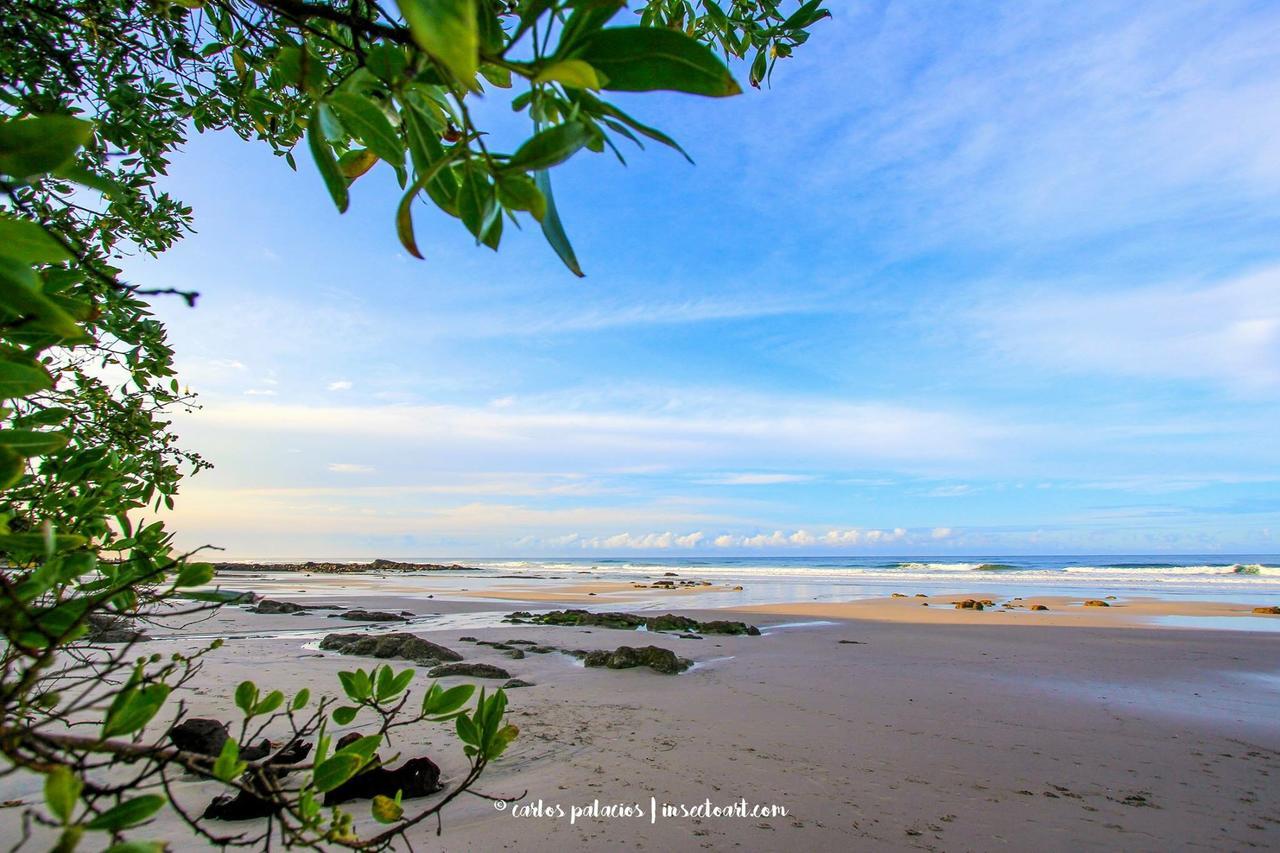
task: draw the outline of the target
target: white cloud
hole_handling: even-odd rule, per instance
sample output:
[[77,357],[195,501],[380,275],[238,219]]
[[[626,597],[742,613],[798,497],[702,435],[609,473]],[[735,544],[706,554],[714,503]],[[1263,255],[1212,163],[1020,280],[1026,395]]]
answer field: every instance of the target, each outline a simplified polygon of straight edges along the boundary
[[941,540],[952,537],[954,531],[948,527],[937,527],[932,530],[930,535],[932,539]]
[[777,473],[742,473],[698,480],[694,481],[699,484],[716,485],[767,485],[810,482],[816,478],[810,475],[787,474]]
[[1273,393],[1280,388],[1280,269],[1279,265],[1240,277],[1204,283],[1168,283],[1157,286],[1098,292],[1042,293],[1010,299],[1007,294],[972,315],[982,337],[1004,358],[1012,357],[1052,369],[1110,375],[1206,381],[1243,394]]
[[336,380],[331,382],[326,386],[326,390],[331,391],[346,391],[352,389],[353,383],[348,380]]
[[270,397],[278,395],[276,390],[270,389],[252,388],[244,391],[244,395],[256,397]]
[[328,463],[327,470],[337,473],[371,473],[375,470],[372,466],[360,464],[348,463]]

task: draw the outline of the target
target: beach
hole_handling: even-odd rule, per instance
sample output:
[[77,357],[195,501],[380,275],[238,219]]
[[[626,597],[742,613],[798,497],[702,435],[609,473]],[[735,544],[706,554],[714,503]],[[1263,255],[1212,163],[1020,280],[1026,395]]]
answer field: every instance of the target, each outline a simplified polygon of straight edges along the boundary
[[[382,661],[319,649],[324,637],[335,632],[410,632],[533,685],[509,689],[509,718],[521,735],[483,777],[477,790],[511,803],[464,796],[445,811],[442,837],[422,826],[411,837],[417,849],[474,850],[650,849],[654,850],[745,849],[1137,850],[1266,848],[1280,843],[1280,629],[1280,616],[1256,616],[1245,602],[1098,592],[1103,608],[1069,595],[1003,595],[990,583],[899,590],[847,600],[755,602],[747,579],[738,591],[722,577],[704,578],[695,570],[630,575],[560,570],[504,576],[480,571],[337,575],[223,570],[216,585],[306,607],[302,614],[267,614],[232,604],[194,625],[150,627],[146,651],[193,650],[214,637],[223,638],[186,700],[188,715],[232,719],[231,693],[244,678],[283,692],[337,692],[337,672]],[[758,627],[759,636],[507,623],[508,613],[584,609],[737,621]],[[586,666],[569,652],[625,646],[665,647],[693,664],[680,674]],[[423,724],[395,736],[391,747],[406,758],[426,754],[441,767],[445,783],[465,772],[465,760],[450,728]],[[188,778],[175,786],[175,795],[193,810],[204,807],[216,787]],[[372,623],[339,618],[352,607],[405,615],[405,621]],[[38,797],[20,777],[5,781],[7,800]],[[447,677],[444,682],[500,686],[505,680]],[[366,804],[352,803],[361,823],[373,826]],[[951,603],[971,599],[993,602],[979,611]],[[215,825],[241,832],[253,823]],[[360,719],[334,733],[360,730]]]

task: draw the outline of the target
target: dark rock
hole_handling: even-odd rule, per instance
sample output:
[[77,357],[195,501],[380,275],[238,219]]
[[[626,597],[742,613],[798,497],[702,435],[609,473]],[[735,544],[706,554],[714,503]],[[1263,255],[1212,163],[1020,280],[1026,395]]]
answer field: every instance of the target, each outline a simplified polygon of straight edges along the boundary
[[478,642],[477,638],[472,636],[463,636],[459,637],[459,641],[464,642],[469,642],[474,643]]
[[215,797],[202,814],[203,819],[229,821],[239,821],[252,820],[271,816],[277,813],[279,809],[271,802],[243,790],[234,795],[222,795]]
[[891,594],[891,598],[906,598],[907,594],[897,593],[896,592]]
[[678,577],[678,573],[672,572],[665,572],[663,577]]
[[1033,604],[1030,608],[1031,611],[1047,611],[1050,609],[1048,607],[1042,604]]
[[1259,615],[1280,615],[1280,606],[1272,606],[1270,607],[1254,607],[1251,613]]
[[529,687],[536,686],[535,684],[516,678],[512,678],[505,682],[502,686],[503,689],[511,689],[523,687]]
[[1088,600],[1084,601],[1084,606],[1091,607],[1108,607],[1110,606],[1106,601],[1094,599],[1095,600]]
[[440,789],[440,769],[429,758],[420,757],[406,761],[399,767],[393,770],[378,766],[370,767],[328,793],[324,796],[324,806],[331,806],[355,800],[367,800],[379,795],[394,798],[399,791],[405,800],[426,796]]
[[645,617],[629,613],[615,612],[595,613],[579,609],[571,609],[536,615],[526,612],[518,612],[507,615],[506,621],[520,624],[526,623],[561,626],[595,626],[627,630],[633,630],[643,627],[650,631],[661,632],[696,632],[702,634],[759,635],[759,629],[743,622],[720,620],[700,622],[691,618],[670,613],[653,617]]
[[374,621],[378,622],[397,621],[404,621],[405,617],[394,613],[378,611],[369,611],[361,609],[354,609],[338,614],[330,618],[339,618],[352,621]]
[[216,757],[221,751],[229,736],[225,723],[217,720],[205,718],[188,718],[169,730],[168,737],[175,747],[181,751]]
[[916,593],[914,597],[919,598],[926,598],[929,596],[926,594],[920,593]]
[[843,639],[838,641],[839,644],[866,644],[866,641],[858,641]]
[[678,635],[678,637],[684,639],[693,639],[700,640],[704,638],[696,634],[688,633]]
[[504,669],[494,665],[483,663],[467,662],[469,663],[450,663],[436,666],[429,671],[428,676],[434,678],[449,676],[461,676],[483,678],[495,678],[508,679],[512,677],[510,673]]
[[506,656],[513,659],[524,659],[526,656],[524,651],[519,649],[510,649],[506,652]]
[[968,599],[966,600],[954,602],[956,609],[963,609],[984,610],[984,603],[973,599]]
[[290,602],[261,599],[255,607],[249,608],[250,612],[262,614],[291,614],[306,610],[305,606]]
[[622,646],[611,652],[606,650],[591,651],[582,658],[586,667],[606,667],[612,669],[622,669],[646,666],[661,674],[677,674],[689,668],[693,662],[677,656],[673,651],[656,646],[636,647]]
[[342,654],[368,656],[386,659],[393,658],[433,665],[443,661],[459,661],[463,659],[462,655],[448,648],[423,639],[412,634],[399,632],[383,634],[347,633],[326,635],[319,646],[322,650],[338,652]]

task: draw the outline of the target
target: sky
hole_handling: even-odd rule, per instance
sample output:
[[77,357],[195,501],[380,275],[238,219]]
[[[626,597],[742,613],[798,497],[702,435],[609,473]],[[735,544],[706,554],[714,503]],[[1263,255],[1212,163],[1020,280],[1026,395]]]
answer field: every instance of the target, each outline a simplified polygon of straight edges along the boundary
[[[182,546],[219,545],[230,557],[354,557],[915,554],[1275,553],[1280,550],[1280,19],[1276,2],[832,3],[833,18],[774,72],[771,89],[722,100],[669,94],[616,96],[622,108],[678,138],[697,165],[662,147],[625,151],[628,165],[585,151],[554,173],[557,203],[588,277],[571,277],[533,227],[507,231],[499,254],[478,247],[456,222],[420,204],[415,217],[423,262],[400,249],[392,222],[400,191],[384,165],[355,183],[349,213],[336,213],[303,149],[297,174],[263,148],[221,133],[196,136],[175,159],[164,188],[194,207],[197,232],[159,259],[130,259],[131,281],[201,291],[197,309],[161,300],[183,381],[200,394],[201,410],[174,419],[184,443],[217,465],[184,485],[173,520]],[[526,129],[498,97],[474,107],[498,140],[517,141]]]

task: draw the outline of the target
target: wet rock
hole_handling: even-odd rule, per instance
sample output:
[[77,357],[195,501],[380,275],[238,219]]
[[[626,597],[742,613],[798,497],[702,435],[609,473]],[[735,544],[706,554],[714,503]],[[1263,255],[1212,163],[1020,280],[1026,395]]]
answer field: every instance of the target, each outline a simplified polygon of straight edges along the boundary
[[180,750],[208,756],[218,756],[229,737],[226,724],[217,720],[205,718],[188,718],[169,730],[168,737],[175,747]]
[[980,601],[973,599],[965,599],[967,600],[953,602],[956,609],[962,609],[983,610],[985,605]]
[[629,613],[615,612],[595,613],[577,609],[571,609],[536,615],[526,612],[517,612],[507,615],[506,621],[520,624],[524,623],[574,627],[594,626],[627,630],[633,630],[643,627],[648,631],[695,632],[702,634],[759,635],[757,627],[741,622],[722,620],[700,622],[691,618],[669,613],[653,617],[645,617]]
[[399,632],[383,634],[347,633],[326,635],[320,645],[321,650],[334,651],[342,654],[368,656],[386,659],[391,658],[411,661],[427,665],[434,665],[444,661],[461,661],[464,657],[455,651],[408,633]]
[[440,769],[429,758],[419,757],[407,761],[394,770],[376,766],[365,770],[325,795],[324,806],[331,806],[355,800],[368,800],[379,795],[394,798],[399,791],[404,800],[426,796],[440,789]]
[[905,594],[899,593],[894,593],[890,594],[892,598],[904,598],[909,597]]
[[840,644],[854,644],[858,645],[865,644],[867,643],[864,641],[859,641],[844,639],[836,641]]
[[688,633],[677,635],[682,639],[693,639],[700,640],[704,638],[700,636],[695,634]]
[[513,659],[524,659],[526,655],[524,651],[519,649],[510,649],[506,652],[506,656]]
[[528,682],[518,678],[512,678],[505,682],[502,686],[503,689],[510,689],[536,686],[534,683]]
[[929,597],[925,594],[921,593],[917,593],[914,597],[919,598],[926,598]]
[[672,572],[665,572],[663,577],[678,577],[678,573]]
[[1047,611],[1050,609],[1048,607],[1042,604],[1033,604],[1030,608],[1031,611]]
[[464,642],[468,642],[475,643],[479,642],[477,638],[472,636],[463,636],[459,637],[459,641]]
[[1259,615],[1280,615],[1280,606],[1273,606],[1271,607],[1254,607],[1251,613]]
[[256,606],[249,608],[249,612],[261,614],[291,614],[306,610],[304,606],[291,602],[263,599],[258,602]]
[[1106,601],[1094,599],[1095,600],[1086,600],[1083,604],[1087,607],[1111,607]]
[[606,667],[612,669],[622,669],[646,666],[658,673],[674,675],[684,671],[693,664],[690,660],[678,657],[675,653],[667,649],[655,646],[637,647],[621,646],[611,652],[606,650],[591,651],[582,658],[586,667]]
[[508,671],[492,664],[468,662],[469,663],[450,663],[436,666],[429,671],[428,676],[432,678],[438,678],[448,676],[460,676],[480,678],[495,678],[508,679],[512,677]]
[[340,614],[336,614],[330,618],[339,618],[352,621],[373,621],[377,622],[396,621],[404,621],[405,617],[401,615],[393,613],[380,611],[371,611],[360,609],[353,609]]
[[277,813],[278,809],[272,802],[245,791],[238,791],[236,795],[222,795],[215,797],[202,814],[202,818],[232,822],[258,819],[271,816]]

